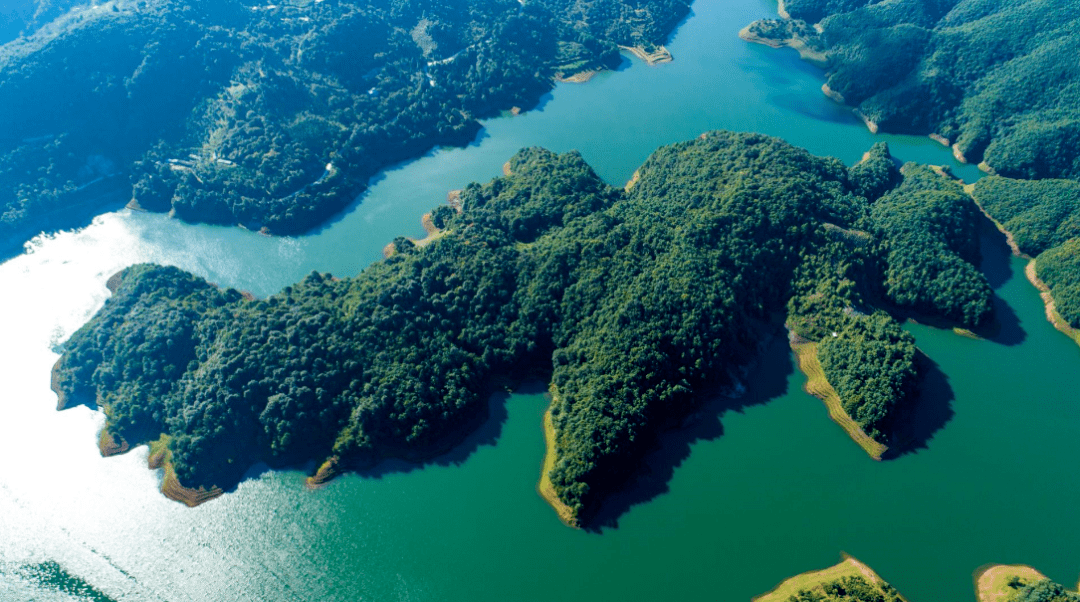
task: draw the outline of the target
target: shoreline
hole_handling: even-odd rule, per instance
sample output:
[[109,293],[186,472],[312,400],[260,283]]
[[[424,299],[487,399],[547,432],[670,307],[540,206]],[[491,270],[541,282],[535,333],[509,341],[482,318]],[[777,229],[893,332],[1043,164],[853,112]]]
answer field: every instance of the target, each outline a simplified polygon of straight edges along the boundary
[[196,489],[183,486],[176,476],[171,459],[171,452],[168,448],[168,436],[162,435],[159,439],[149,444],[150,452],[148,459],[148,468],[153,469],[163,469],[163,478],[160,491],[164,496],[171,500],[183,503],[190,508],[193,508],[222,495],[225,491],[216,486],[209,489],[202,487]]
[[968,164],[969,162],[964,153],[960,150],[958,142],[951,145],[954,158],[959,162],[963,164]]
[[1015,256],[1026,259],[1032,260],[1035,259],[1022,251],[1019,247],[1012,233],[1005,228],[997,219],[992,216],[974,196],[974,192],[975,184],[966,184],[962,187],[964,191],[972,200],[976,205],[981,213],[1006,237],[1006,242],[1011,251]]
[[[889,584],[867,565],[845,553],[841,553],[842,559],[840,563],[824,569],[801,573],[783,580],[772,589],[765,593],[752,598],[752,602],[786,602],[801,590],[813,590],[822,586],[826,583],[845,577],[861,577],[870,583],[880,588]],[[907,599],[898,593],[899,598],[907,602]]]
[[947,148],[951,147],[949,140],[943,136],[939,134],[935,133],[929,133],[928,137],[938,143]]
[[664,45],[657,45],[654,51],[650,53],[641,46],[628,46],[618,45],[620,49],[628,52],[640,59],[651,66],[673,61],[673,57]]
[[99,435],[98,448],[101,456],[106,458],[126,453],[130,450],[130,446],[126,440],[120,438],[118,442],[116,437],[109,432],[107,428],[103,428]]
[[1021,251],[1012,234],[983,207],[973,195],[974,184],[964,185],[964,190],[972,199],[983,215],[987,217],[1001,233],[1005,235],[1007,244],[1014,256],[1028,260],[1024,270],[1026,277],[1030,284],[1038,290],[1044,305],[1046,320],[1060,332],[1068,337],[1080,346],[1080,329],[1073,328],[1057,311],[1050,287],[1038,277],[1036,267],[1036,259]]
[[1008,587],[1008,582],[1013,578],[1030,581],[1036,581],[1047,580],[1047,577],[1032,567],[1025,565],[1013,565],[991,564],[977,568],[973,574],[973,584],[978,602],[1005,602],[1010,592],[1003,589]]
[[[561,75],[556,75],[554,78],[554,82],[563,83],[584,84],[600,73],[603,69],[589,69],[583,71],[577,72],[567,76]],[[520,113],[520,108],[518,113],[514,113],[515,115]]]
[[[430,212],[423,214],[421,221],[422,227],[426,233],[425,238],[417,239],[410,237],[405,237],[418,248],[422,248],[428,245],[446,235],[447,231],[439,229],[435,226]],[[383,247],[382,252],[384,259],[388,259],[396,253],[395,243],[392,241]],[[452,191],[451,193],[460,191]]]
[[881,461],[883,454],[890,448],[868,436],[855,421],[844,410],[838,394],[826,378],[817,355],[817,343],[790,336],[789,343],[792,351],[795,355],[799,369],[807,378],[803,388],[805,392],[820,399],[826,405],[830,418],[844,430],[854,442],[859,445],[873,460]]
[[[545,455],[542,463],[540,479],[537,485],[537,492],[555,511],[561,521],[566,525],[573,528],[580,528],[575,512],[559,498],[550,479],[549,473],[554,467],[557,455],[556,448],[556,437],[551,412],[551,405],[543,414],[543,428],[545,444]],[[552,386],[552,407],[555,403],[556,393]]]
[[1056,329],[1080,345],[1080,330],[1073,328],[1058,312],[1049,286],[1037,276],[1036,265],[1036,259],[1030,259],[1025,268],[1025,274],[1028,280],[1039,292],[1044,304],[1046,318]]
[[811,63],[821,68],[827,68],[828,60],[824,52],[812,49],[803,38],[796,36],[778,39],[766,38],[752,32],[753,23],[739,31],[738,37],[746,42],[761,44],[773,48],[792,48],[798,52],[801,59]]

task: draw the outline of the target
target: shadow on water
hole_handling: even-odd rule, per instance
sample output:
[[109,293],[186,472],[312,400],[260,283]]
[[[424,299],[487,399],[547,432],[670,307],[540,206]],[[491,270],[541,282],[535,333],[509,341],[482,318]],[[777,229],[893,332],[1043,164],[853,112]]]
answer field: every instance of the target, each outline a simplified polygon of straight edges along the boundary
[[618,490],[607,496],[594,515],[586,521],[585,531],[599,533],[606,529],[618,528],[620,518],[634,506],[646,503],[669,491],[669,484],[677,468],[690,456],[692,447],[696,442],[716,440],[724,434],[721,418],[726,413],[764,404],[788,392],[788,378],[795,369],[785,333],[777,330],[745,378],[746,392],[738,398],[712,394],[695,413],[683,421],[683,426],[663,432],[657,437],[653,447],[639,463],[640,468],[633,473]]
[[[480,447],[496,445],[508,416],[507,405],[509,393],[499,392],[489,396],[487,412],[482,414],[474,421],[457,430],[458,433],[469,433],[463,438],[459,438],[455,441],[447,441],[443,452],[432,456],[414,461],[398,459],[385,459],[369,468],[362,468],[354,472],[361,477],[377,479],[389,474],[406,473],[432,465],[443,466],[460,466]],[[547,389],[543,382],[535,381],[514,388],[515,393],[526,394],[544,393]]]
[[[989,219],[980,214],[978,225],[981,260],[979,268],[986,277],[992,289],[998,290],[1014,277],[1013,254],[1006,241],[1005,235],[999,231]],[[995,320],[986,333],[978,333],[986,339],[996,343],[1008,346],[1020,345],[1026,338],[1026,334],[1020,324],[1019,318],[1011,306],[998,296],[993,297]]]
[[919,393],[910,408],[900,416],[894,435],[897,440],[903,442],[889,448],[883,456],[882,460],[891,460],[929,448],[929,442],[954,416],[952,405],[955,395],[948,381],[948,377],[940,368],[938,364],[920,351],[917,356],[922,375],[919,384]]
[[1020,324],[1019,318],[1011,306],[995,294],[992,300],[994,308],[994,323],[986,329],[986,333],[976,332],[982,337],[992,342],[1007,346],[1014,346],[1023,343],[1026,338],[1026,333]]
[[[370,465],[345,467],[342,474],[352,474],[365,478],[379,479],[386,475],[412,472],[430,466],[461,466],[479,447],[496,445],[508,416],[507,405],[509,393],[502,391],[489,395],[486,412],[479,412],[476,417],[453,430],[453,434],[433,446],[437,451],[428,456],[409,459],[387,458]],[[251,466],[237,482],[221,488],[227,493],[235,492],[241,482],[260,478],[265,473],[277,470],[293,470],[302,472],[307,475],[313,475],[318,467],[317,462],[310,460],[304,463],[279,464],[271,465],[264,462],[258,462]],[[514,393],[533,394],[546,392],[546,386],[540,381],[529,381],[522,385],[514,388]]]
[[817,121],[846,125],[858,124],[858,119],[851,110],[824,99],[821,103],[809,104],[805,102],[805,94],[796,92],[795,93],[770,95],[769,99],[772,104],[786,110]]
[[1007,243],[1006,236],[984,215],[979,213],[977,226],[982,260],[979,267],[986,277],[993,289],[997,290],[1012,279],[1015,275],[1012,266],[1013,254]]

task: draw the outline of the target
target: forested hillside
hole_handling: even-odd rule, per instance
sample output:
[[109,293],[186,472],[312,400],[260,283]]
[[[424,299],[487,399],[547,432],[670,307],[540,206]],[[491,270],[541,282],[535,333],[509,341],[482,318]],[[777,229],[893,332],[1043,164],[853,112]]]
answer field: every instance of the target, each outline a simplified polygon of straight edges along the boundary
[[1031,181],[1015,180],[999,177],[988,177],[980,180],[973,189],[974,198],[1011,236],[1019,250],[1025,254],[1036,258],[1035,269],[1037,275],[1049,288],[1057,310],[1072,328],[1080,328],[1080,183],[1072,180],[1051,180]]
[[[117,0],[70,12],[30,35],[0,47],[0,215],[0,243],[18,244],[42,228],[74,225],[73,208],[92,209],[133,199],[146,210],[170,211],[185,220],[236,224],[280,234],[306,231],[349,204],[377,170],[440,145],[467,144],[480,128],[476,119],[516,107],[529,108],[552,87],[553,77],[618,65],[618,45],[651,47],[662,42],[689,9],[687,0],[531,0],[416,0],[396,3],[371,0],[291,0],[270,4],[247,0]],[[38,1],[11,7],[11,16],[41,10],[38,20],[71,3]]]
[[797,30],[805,42],[826,54],[828,86],[836,98],[853,106],[870,122],[887,131],[938,135],[951,144],[959,157],[975,163],[982,161],[1002,175],[1024,178],[1080,178],[1080,60],[1080,3],[1076,0],[788,0],[783,5],[793,19],[815,24],[819,33],[807,26],[779,28],[764,21],[756,29],[766,33]]
[[715,132],[655,151],[628,190],[609,188],[576,153],[557,155],[541,149],[523,150],[509,162],[510,175],[463,190],[460,213],[445,205],[431,214],[440,234],[423,247],[399,237],[390,256],[353,278],[338,280],[317,273],[265,300],[250,300],[174,268],[139,265],[123,271],[115,294],[100,312],[68,341],[54,375],[61,406],[96,400],[106,411],[108,433],[132,444],[168,436],[176,473],[187,486],[229,486],[254,462],[282,463],[337,457],[342,464],[363,465],[387,456],[421,457],[446,445],[483,411],[485,393],[496,376],[540,369],[550,374],[556,459],[549,476],[558,497],[583,521],[632,468],[654,434],[691,414],[706,387],[730,383],[739,368],[756,355],[766,324],[785,312],[793,335],[820,342],[825,373],[840,393],[846,410],[870,436],[889,443],[895,409],[904,405],[917,384],[913,339],[883,310],[902,304],[973,326],[988,319],[990,288],[969,263],[975,248],[971,230],[957,227],[976,209],[953,181],[913,164],[898,172],[883,144],[852,169],[763,135]]

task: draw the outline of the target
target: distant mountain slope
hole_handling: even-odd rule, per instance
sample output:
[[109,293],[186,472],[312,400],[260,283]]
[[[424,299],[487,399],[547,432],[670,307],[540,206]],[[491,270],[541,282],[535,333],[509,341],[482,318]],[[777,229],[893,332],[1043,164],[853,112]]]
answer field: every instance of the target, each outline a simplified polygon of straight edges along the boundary
[[480,128],[475,118],[534,104],[558,76],[618,64],[618,45],[650,47],[661,42],[689,9],[687,0],[482,0],[421,0],[391,3],[372,0],[295,0],[272,4],[243,0],[116,0],[67,14],[31,35],[0,47],[0,210],[0,239],[19,243],[44,225],[63,226],[74,206],[133,200],[148,210],[169,211],[186,220],[248,225],[275,233],[297,233],[312,228],[348,204],[376,171],[395,162],[421,155],[435,145],[468,143]]
[[937,133],[952,144],[959,158],[981,163],[1003,175],[1026,178],[1080,178],[1080,36],[1080,0],[1062,0],[789,0],[782,5],[792,18],[818,24],[819,35],[808,42],[825,52],[828,62],[828,87],[838,99],[856,107],[868,121],[889,132]]

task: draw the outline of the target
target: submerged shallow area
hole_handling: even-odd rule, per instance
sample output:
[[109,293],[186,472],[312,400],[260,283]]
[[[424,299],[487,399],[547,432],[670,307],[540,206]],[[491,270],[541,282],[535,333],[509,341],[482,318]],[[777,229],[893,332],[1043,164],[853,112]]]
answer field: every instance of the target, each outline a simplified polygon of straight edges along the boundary
[[[920,347],[937,365],[926,397],[924,448],[885,463],[873,462],[830,420],[821,402],[801,391],[803,381],[781,336],[769,347],[740,398],[710,402],[695,421],[665,438],[636,487],[611,502],[610,519],[600,534],[568,530],[534,490],[544,454],[542,415],[547,403],[542,385],[492,399],[490,420],[457,450],[424,467],[390,462],[369,473],[345,476],[314,492],[303,488],[304,471],[254,471],[235,491],[192,510],[167,500],[157,490],[160,475],[146,469],[146,447],[120,457],[100,458],[95,444],[104,417],[83,407],[57,414],[48,376],[60,344],[105,301],[107,277],[127,265],[148,261],[177,265],[218,283],[266,296],[316,270],[349,276],[380,257],[382,247],[397,235],[423,236],[419,216],[469,181],[490,179],[519,147],[539,145],[559,152],[577,148],[609,183],[621,184],[655,147],[719,128],[763,132],[851,164],[880,139],[902,160],[949,164],[968,181],[979,175],[975,167],[955,165],[948,150],[925,137],[872,136],[856,117],[820,94],[821,72],[789,51],[750,45],[736,38],[740,27],[776,12],[769,0],[699,0],[668,46],[675,62],[651,68],[630,57],[619,72],[599,74],[586,84],[561,84],[536,112],[489,121],[479,142],[465,149],[447,149],[387,171],[357,205],[312,237],[270,238],[233,228],[186,225],[154,214],[123,211],[102,216],[84,230],[38,238],[23,254],[0,265],[0,412],[0,542],[0,599],[75,599],[79,579],[108,600],[372,599],[489,600],[612,599],[749,600],[791,575],[835,564],[842,550],[862,559],[911,600],[973,600],[971,572],[987,563],[1028,563],[1060,583],[1073,584],[1080,569],[1080,522],[1061,510],[1080,503],[1080,485],[1068,476],[1080,451],[1080,409],[1072,402],[1080,349],[1045,321],[1041,300],[998,234],[986,231],[983,268],[997,292],[1002,331],[992,340],[975,340],[925,326],[910,325]],[[53,562],[63,571],[34,570]]]

